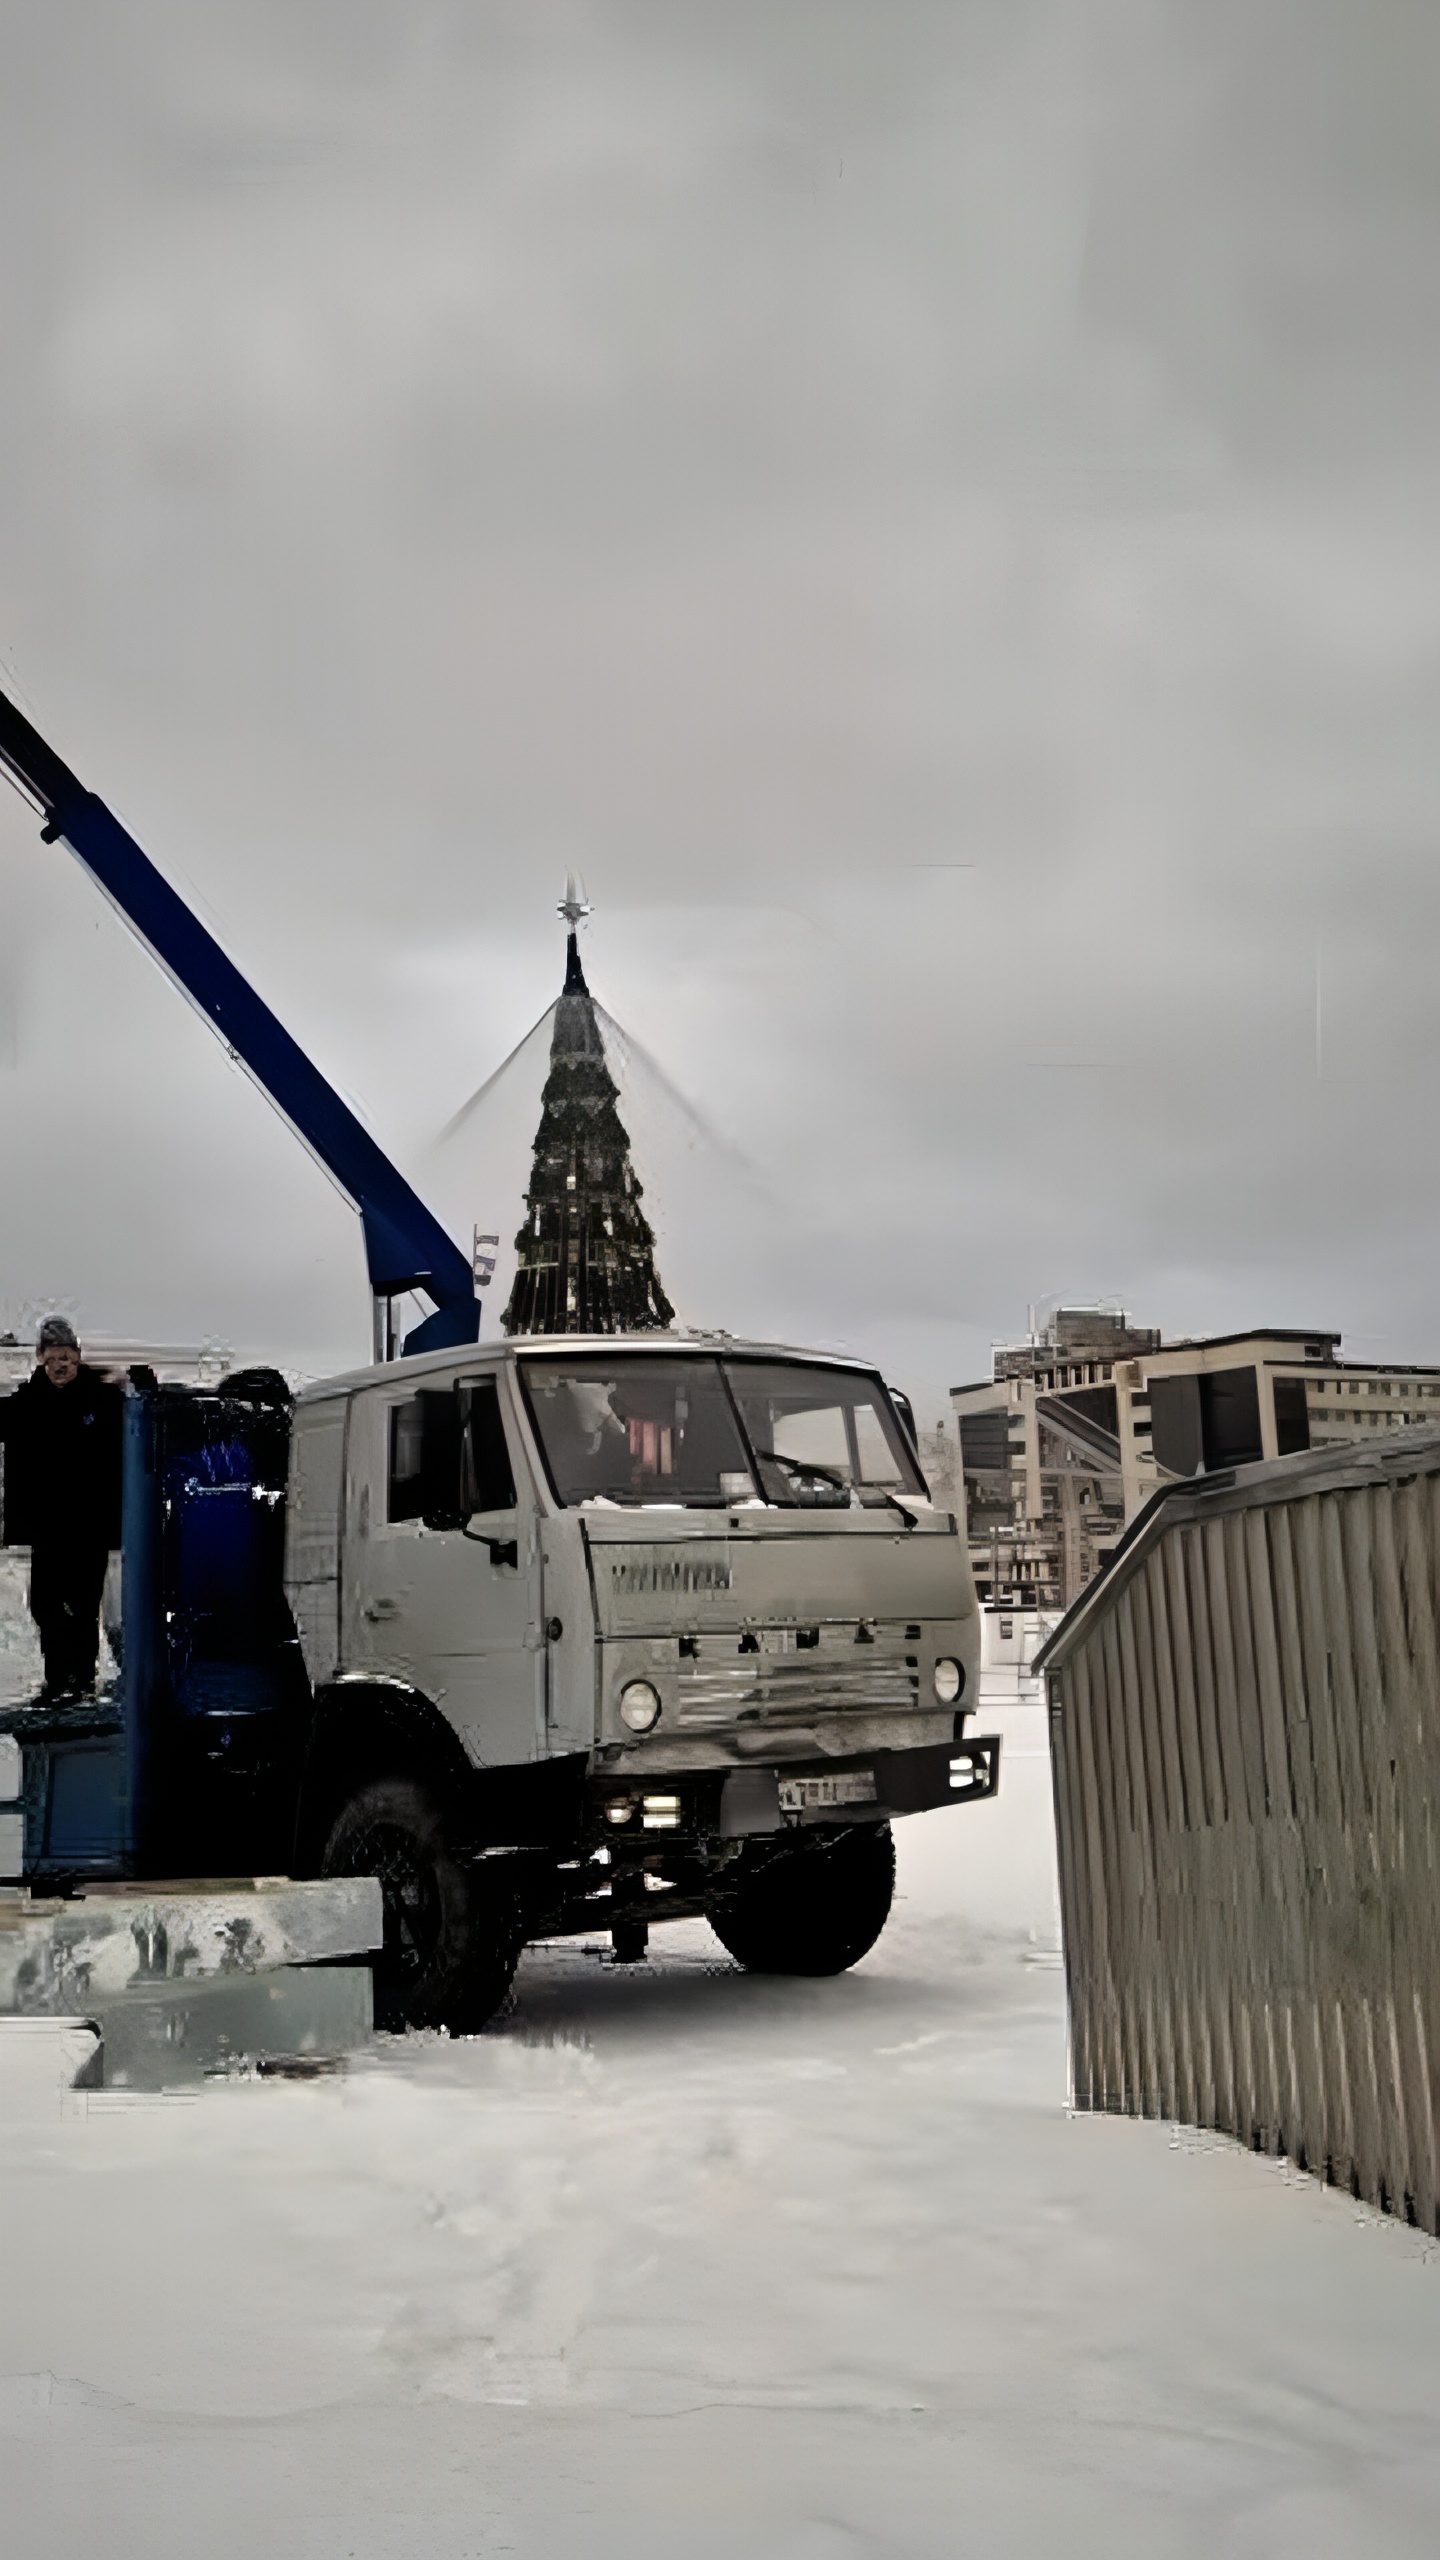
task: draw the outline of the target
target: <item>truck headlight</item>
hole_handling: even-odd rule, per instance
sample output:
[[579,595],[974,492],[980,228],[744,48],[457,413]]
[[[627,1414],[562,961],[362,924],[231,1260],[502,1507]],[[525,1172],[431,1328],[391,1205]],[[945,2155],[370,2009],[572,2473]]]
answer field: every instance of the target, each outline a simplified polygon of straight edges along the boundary
[[619,1704],[621,1719],[630,1731],[639,1734],[649,1731],[658,1719],[661,1711],[661,1700],[654,1686],[646,1680],[636,1680],[627,1684],[621,1691]]
[[964,1667],[955,1658],[943,1657],[935,1662],[933,1677],[934,1691],[937,1701],[943,1705],[951,1705],[961,1696],[965,1683]]

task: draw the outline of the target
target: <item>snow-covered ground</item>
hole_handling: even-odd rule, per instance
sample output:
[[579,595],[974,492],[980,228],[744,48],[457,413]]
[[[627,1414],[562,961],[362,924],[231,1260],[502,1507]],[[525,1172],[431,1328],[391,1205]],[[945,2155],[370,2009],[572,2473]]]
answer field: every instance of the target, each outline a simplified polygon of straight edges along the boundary
[[574,1943],[527,1956],[512,2017],[480,2039],[387,2041],[334,2080],[218,2084],[187,2100],[63,2093],[55,2028],[0,2032],[0,2455],[6,2548],[33,2560],[196,2560],[257,2553],[354,2560],[610,2560],[909,2560],[909,2555],[1151,2554],[1306,2560],[1430,2554],[1440,2519],[1440,2268],[1433,2243],[1228,2144],[1155,2125],[1066,2114],[1062,1979],[1040,1917],[988,1938],[975,1923],[1005,1864],[1000,1806],[902,1825],[904,1898],[876,1952],[850,1976],[817,1984],[742,1977],[699,1922],[657,1936],[654,1962],[619,1971]]
[[[740,1976],[699,1922],[657,1933],[651,1963],[620,1970],[577,1943],[530,1951],[512,2015],[479,2040],[387,2039],[333,2080],[219,2083],[188,2099],[75,2094],[64,2084],[87,2040],[51,2025],[0,2024],[0,2457],[6,2549],[44,2560],[100,2548],[110,2560],[291,2560],[610,2560],[897,2560],[1097,2553],[1291,2560],[1430,2554],[1440,2530],[1440,2258],[1433,2243],[1226,2143],[1164,2126],[1068,2116],[1044,1710],[1023,1684],[978,1719],[1006,1741],[999,1802],[900,1824],[902,1899],[875,1954],[838,1982],[788,1983]],[[13,1677],[25,1661],[19,1582],[9,1596]]]

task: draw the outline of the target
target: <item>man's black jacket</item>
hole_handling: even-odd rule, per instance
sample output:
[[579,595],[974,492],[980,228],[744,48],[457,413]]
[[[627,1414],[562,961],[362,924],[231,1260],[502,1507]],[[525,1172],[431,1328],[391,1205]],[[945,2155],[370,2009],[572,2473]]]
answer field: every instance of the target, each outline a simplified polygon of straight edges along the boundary
[[31,1545],[55,1542],[108,1548],[120,1545],[123,1398],[118,1388],[84,1363],[73,1381],[62,1389],[52,1385],[42,1367],[0,1405],[0,1442],[4,1448],[4,1544]]

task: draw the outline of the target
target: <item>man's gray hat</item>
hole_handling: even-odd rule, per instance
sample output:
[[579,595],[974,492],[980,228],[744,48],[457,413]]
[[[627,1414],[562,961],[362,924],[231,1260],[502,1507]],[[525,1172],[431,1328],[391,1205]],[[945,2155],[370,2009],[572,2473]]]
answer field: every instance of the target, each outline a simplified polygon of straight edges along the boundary
[[37,1339],[37,1352],[42,1355],[49,1349],[66,1348],[79,1352],[80,1345],[74,1329],[68,1320],[61,1315],[51,1314],[40,1323]]

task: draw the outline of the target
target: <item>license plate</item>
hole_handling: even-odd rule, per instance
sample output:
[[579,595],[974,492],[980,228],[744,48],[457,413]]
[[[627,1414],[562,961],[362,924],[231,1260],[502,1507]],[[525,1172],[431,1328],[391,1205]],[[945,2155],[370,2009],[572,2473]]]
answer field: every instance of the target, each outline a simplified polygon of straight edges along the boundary
[[864,1770],[821,1775],[781,1778],[779,1782],[779,1801],[782,1812],[795,1813],[810,1810],[823,1810],[877,1802],[874,1771]]

